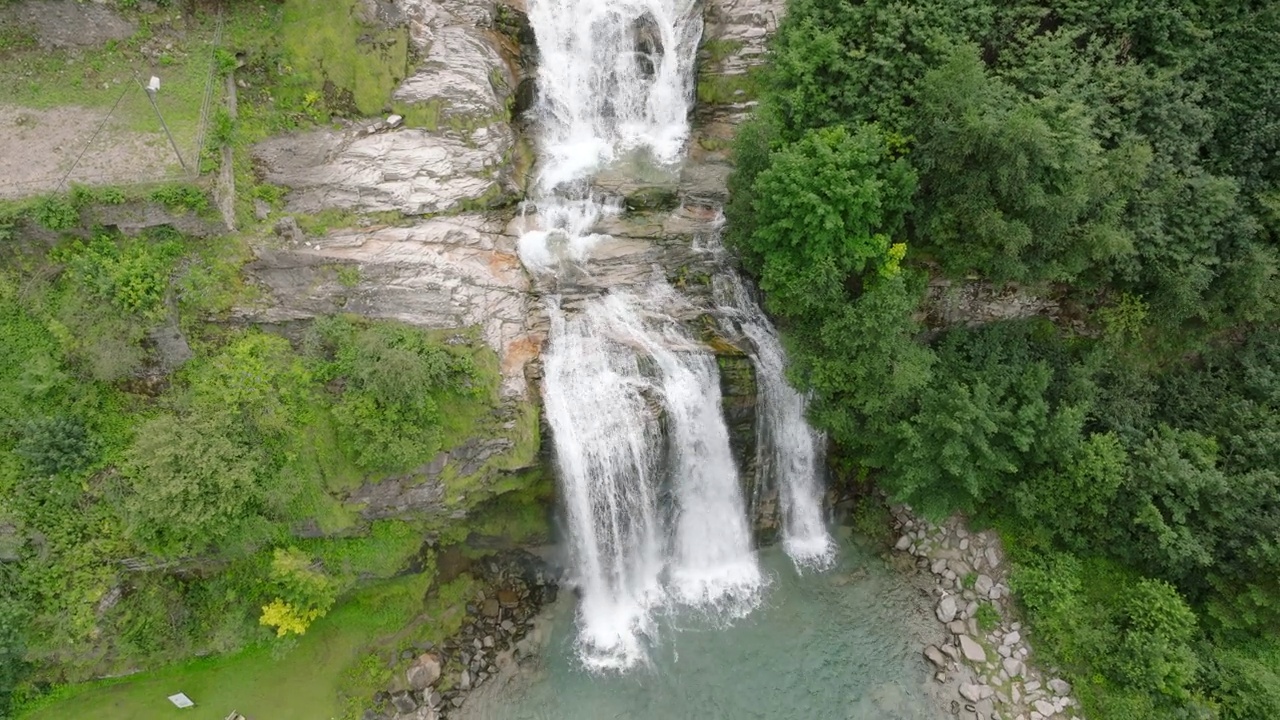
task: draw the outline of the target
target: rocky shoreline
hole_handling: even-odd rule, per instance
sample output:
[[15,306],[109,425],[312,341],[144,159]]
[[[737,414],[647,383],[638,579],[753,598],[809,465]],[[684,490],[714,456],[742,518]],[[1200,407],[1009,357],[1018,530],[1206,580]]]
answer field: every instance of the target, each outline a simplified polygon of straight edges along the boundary
[[444,720],[464,704],[468,695],[523,656],[532,654],[536,640],[529,636],[543,607],[555,602],[559,589],[560,575],[540,558],[526,551],[518,550],[503,553],[476,562],[471,569],[482,586],[465,605],[466,613],[459,631],[438,645],[426,641],[402,653],[397,669],[407,660],[408,667],[397,673],[391,686],[373,695],[372,706],[364,711],[361,720]]
[[924,647],[923,655],[935,668],[938,682],[955,686],[957,697],[951,704],[951,713],[964,720],[1063,720],[1083,717],[1078,700],[1073,697],[1069,683],[1034,666],[1034,655],[1018,621],[1007,581],[1008,569],[999,538],[994,531],[970,532],[962,517],[953,517],[938,525],[916,517],[907,506],[892,508],[893,526],[898,537],[894,550],[912,557],[917,569],[932,581],[930,591],[935,596],[934,615],[944,631],[944,641]]

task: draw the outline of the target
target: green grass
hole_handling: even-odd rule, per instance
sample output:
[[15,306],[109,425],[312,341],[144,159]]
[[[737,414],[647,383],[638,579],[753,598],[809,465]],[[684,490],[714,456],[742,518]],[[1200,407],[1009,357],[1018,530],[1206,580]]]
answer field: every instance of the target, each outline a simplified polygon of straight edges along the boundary
[[[408,29],[380,29],[363,25],[357,20],[356,0],[288,0],[284,7],[280,40],[290,60],[289,70],[312,92],[319,92],[329,110],[355,110],[364,115],[378,114],[390,101],[391,92],[408,74]],[[325,91],[326,80],[334,87]],[[341,106],[354,103],[354,108]]]
[[8,48],[0,47],[0,96],[5,103],[39,109],[75,106],[108,110],[119,101],[113,117],[126,130],[157,135],[163,141],[160,123],[138,80],[145,82],[153,74],[161,78],[161,87],[156,97],[156,103],[184,156],[191,163],[199,124],[201,108],[212,66],[214,25],[211,17],[204,17],[195,30],[173,42],[173,49],[165,51],[155,60],[143,56],[140,50],[143,43],[167,26],[165,12],[153,16],[139,16],[139,29],[132,38],[85,52],[47,51],[30,44],[10,44]]
[[745,73],[727,75],[707,73],[700,76],[697,83],[697,95],[699,102],[710,104],[726,104],[747,102],[757,98],[760,90],[760,72],[758,68],[753,68]]
[[[255,720],[325,720],[350,717],[358,704],[366,700],[375,688],[351,681],[361,660],[378,648],[422,610],[422,596],[431,578],[418,574],[364,589],[320,620],[290,648],[277,643],[257,646],[235,655],[203,659],[118,680],[71,687],[47,697],[20,718],[27,720],[167,720],[174,717],[189,720],[223,720],[233,709]],[[180,711],[167,701],[168,694],[185,692],[197,707]]]

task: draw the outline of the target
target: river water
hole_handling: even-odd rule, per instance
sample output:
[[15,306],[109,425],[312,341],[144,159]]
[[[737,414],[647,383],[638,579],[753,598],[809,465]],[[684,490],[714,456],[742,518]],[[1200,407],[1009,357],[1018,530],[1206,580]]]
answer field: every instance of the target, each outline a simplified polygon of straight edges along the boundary
[[797,575],[789,558],[777,546],[760,552],[760,562],[769,584],[758,609],[726,627],[691,612],[660,617],[647,664],[622,673],[597,674],[584,671],[576,651],[573,599],[569,593],[549,612],[543,632],[547,639],[539,655],[506,672],[473,694],[462,711],[450,716],[467,720],[611,720],[615,719],[694,720],[938,720],[948,717],[951,696],[933,681],[919,650],[937,626],[928,618],[929,608],[909,576],[893,570],[858,544],[842,540],[836,566],[825,573]]

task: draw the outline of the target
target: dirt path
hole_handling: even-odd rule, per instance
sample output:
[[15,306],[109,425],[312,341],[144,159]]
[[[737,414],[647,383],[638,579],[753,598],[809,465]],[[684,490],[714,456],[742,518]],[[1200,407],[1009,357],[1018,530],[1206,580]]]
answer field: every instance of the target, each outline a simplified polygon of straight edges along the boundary
[[[64,174],[75,165],[67,181],[85,184],[106,184],[158,180],[181,175],[181,168],[163,133],[141,133],[127,130],[114,120],[108,120],[91,144],[91,140],[107,115],[107,110],[66,107],[48,110],[40,110],[0,104],[0,198],[15,198],[56,190]],[[134,87],[130,91],[142,95],[142,89]]]

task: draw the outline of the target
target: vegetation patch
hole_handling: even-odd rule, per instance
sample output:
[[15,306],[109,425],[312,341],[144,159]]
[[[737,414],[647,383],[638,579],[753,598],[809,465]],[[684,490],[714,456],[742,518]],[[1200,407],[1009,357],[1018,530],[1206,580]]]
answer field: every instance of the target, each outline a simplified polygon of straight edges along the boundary
[[104,720],[146,720],[172,717],[175,708],[165,698],[177,691],[185,692],[197,705],[183,713],[197,720],[223,720],[233,709],[249,717],[270,717],[285,720],[313,720],[317,718],[358,718],[358,706],[385,683],[379,675],[359,673],[360,661],[381,648],[417,616],[432,576],[425,574],[396,579],[361,590],[297,638],[282,643],[260,644],[235,654],[192,661],[122,679],[70,687],[46,697],[22,716],[27,720],[47,720],[88,717]]
[[[1038,645],[1070,677],[1090,718],[1113,720],[1192,718],[1263,720],[1280,714],[1274,629],[1280,621],[1280,553],[1275,552],[1280,505],[1276,377],[1280,377],[1280,215],[1275,214],[1280,107],[1255,93],[1257,73],[1280,78],[1280,54],[1267,38],[1280,30],[1280,15],[1271,9],[1201,8],[1173,1],[1125,13],[1103,2],[1051,9],[1032,3],[867,2],[856,4],[790,0],[759,87],[758,112],[737,136],[726,238],[758,279],[788,343],[793,376],[812,394],[811,417],[846,456],[892,498],[936,518],[958,511],[1008,529],[1004,543],[1021,566],[1013,581]],[[924,330],[913,321],[931,274],[1042,289],[1070,312],[1059,318],[1026,318]],[[727,94],[704,84],[698,94],[710,102]]]

